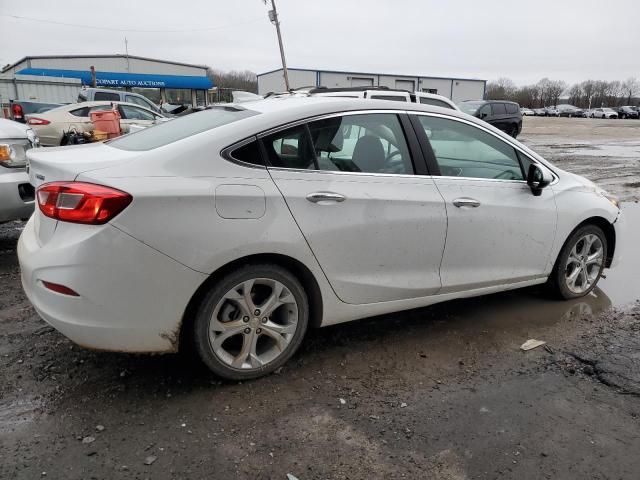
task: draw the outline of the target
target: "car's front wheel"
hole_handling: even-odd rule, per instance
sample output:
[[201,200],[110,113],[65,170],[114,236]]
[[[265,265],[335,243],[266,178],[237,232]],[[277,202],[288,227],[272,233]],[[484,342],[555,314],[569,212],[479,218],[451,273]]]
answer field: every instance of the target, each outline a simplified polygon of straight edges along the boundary
[[195,321],[193,331],[196,349],[201,359],[214,373],[226,379],[241,380],[259,377],[272,372],[284,364],[300,346],[308,325],[309,311],[307,295],[297,278],[287,270],[277,265],[262,264],[245,266],[225,276],[210,289],[200,306]]
[[569,238],[562,249],[549,279],[549,283],[554,293],[565,299],[571,299],[581,297],[588,294],[594,289],[602,274],[607,256],[607,242],[606,237],[602,229],[594,225],[586,225],[576,230]]

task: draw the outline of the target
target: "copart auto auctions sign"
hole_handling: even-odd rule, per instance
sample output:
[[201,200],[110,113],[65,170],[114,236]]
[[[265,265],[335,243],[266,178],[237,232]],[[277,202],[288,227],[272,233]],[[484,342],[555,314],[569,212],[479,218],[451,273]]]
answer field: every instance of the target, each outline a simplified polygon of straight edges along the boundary
[[96,81],[97,85],[105,86],[128,87],[126,86],[143,87],[165,87],[165,81],[143,80],[132,80],[110,79],[105,79],[97,78]]

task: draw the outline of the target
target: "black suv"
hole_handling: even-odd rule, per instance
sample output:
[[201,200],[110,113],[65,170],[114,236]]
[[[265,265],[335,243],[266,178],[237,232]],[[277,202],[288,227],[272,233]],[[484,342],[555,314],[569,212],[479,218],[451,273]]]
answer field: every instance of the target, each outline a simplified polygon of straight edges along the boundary
[[632,107],[630,106],[622,106],[617,109],[618,114],[618,118],[623,119],[631,118],[638,119],[639,117],[639,112]]
[[515,138],[519,135],[522,129],[522,117],[519,104],[514,102],[494,100],[488,100],[484,101],[465,101],[460,103],[459,106],[462,111],[481,119],[510,135]]

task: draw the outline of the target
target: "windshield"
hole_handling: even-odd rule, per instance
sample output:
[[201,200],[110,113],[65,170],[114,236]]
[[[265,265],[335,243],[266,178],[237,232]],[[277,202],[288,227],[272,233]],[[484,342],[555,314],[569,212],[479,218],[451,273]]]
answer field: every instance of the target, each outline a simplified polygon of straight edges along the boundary
[[159,124],[131,134],[106,142],[112,147],[124,150],[139,151],[151,150],[188,137],[258,114],[259,112],[228,106],[230,107],[215,107],[201,112],[195,113]]
[[475,114],[479,108],[483,105],[484,105],[484,102],[463,102],[459,104],[460,109],[464,112],[470,114]]

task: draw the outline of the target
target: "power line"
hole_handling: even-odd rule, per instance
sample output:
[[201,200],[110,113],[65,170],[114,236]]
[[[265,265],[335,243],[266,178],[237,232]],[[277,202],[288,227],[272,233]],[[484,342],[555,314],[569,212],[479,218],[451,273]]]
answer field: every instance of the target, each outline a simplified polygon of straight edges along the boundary
[[175,30],[154,30],[132,29],[127,29],[97,26],[75,24],[35,18],[5,14],[0,14],[0,16],[12,18],[20,20],[57,25],[71,27],[82,28],[86,28],[94,30],[100,30],[122,32],[147,33],[179,33],[220,30],[244,25],[262,20],[262,17],[252,19],[239,23],[224,25],[214,27],[194,28]]

